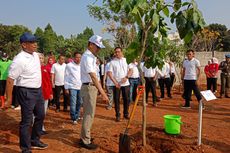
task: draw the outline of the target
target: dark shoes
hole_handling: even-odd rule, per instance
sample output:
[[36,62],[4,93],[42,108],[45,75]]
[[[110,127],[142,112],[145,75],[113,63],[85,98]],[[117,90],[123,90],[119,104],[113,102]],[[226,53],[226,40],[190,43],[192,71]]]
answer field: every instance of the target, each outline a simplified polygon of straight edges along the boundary
[[49,133],[47,131],[43,131],[42,130],[41,135],[45,135]]
[[116,117],[116,122],[120,122],[120,117]]
[[128,116],[124,116],[124,118],[128,120],[129,119],[131,118]]
[[82,147],[90,150],[94,150],[98,148],[98,145],[92,143],[88,144],[85,144],[80,138],[79,145]]
[[185,105],[180,108],[186,109],[190,109],[192,107],[188,106]]
[[48,148],[48,144],[45,144],[40,141],[39,143],[31,143],[31,148],[34,149],[42,150]]

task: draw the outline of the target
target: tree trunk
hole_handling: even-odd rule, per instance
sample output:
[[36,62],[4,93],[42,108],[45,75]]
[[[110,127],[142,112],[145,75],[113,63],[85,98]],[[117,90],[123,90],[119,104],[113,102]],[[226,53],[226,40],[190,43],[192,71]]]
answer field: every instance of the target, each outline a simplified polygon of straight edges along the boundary
[[[143,95],[142,104],[143,107],[142,112],[142,130],[143,146],[146,146],[146,95],[144,91]],[[146,31],[143,30],[142,36],[142,40],[141,45],[142,43],[141,49],[141,53],[140,60],[143,59],[143,56],[146,49],[147,31],[148,33],[147,29]],[[143,73],[140,70],[141,74],[142,85],[145,87],[145,81]],[[140,61],[139,63],[139,68],[140,66]]]

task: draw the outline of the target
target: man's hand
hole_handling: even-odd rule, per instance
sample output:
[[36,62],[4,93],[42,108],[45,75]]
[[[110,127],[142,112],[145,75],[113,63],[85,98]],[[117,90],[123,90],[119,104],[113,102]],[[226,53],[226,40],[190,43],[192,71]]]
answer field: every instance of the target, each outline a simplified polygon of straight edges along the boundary
[[53,95],[51,94],[49,99],[52,100],[53,99]]
[[116,88],[120,88],[121,87],[119,83],[116,83],[115,86]]
[[6,109],[11,107],[12,102],[12,98],[10,98],[6,100],[5,103],[5,107]]
[[102,100],[105,102],[109,102],[109,99],[107,95],[106,94],[102,94]]
[[127,77],[125,77],[121,79],[121,84],[125,83],[127,81]]
[[65,94],[68,95],[69,95],[69,90],[67,89],[65,89]]

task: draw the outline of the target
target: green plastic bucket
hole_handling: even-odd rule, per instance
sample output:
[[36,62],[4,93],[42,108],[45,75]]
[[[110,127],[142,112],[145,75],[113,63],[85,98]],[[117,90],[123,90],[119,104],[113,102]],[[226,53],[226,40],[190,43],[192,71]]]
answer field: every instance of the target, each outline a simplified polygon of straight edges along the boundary
[[164,115],[164,122],[165,128],[165,132],[169,134],[180,134],[180,127],[182,123],[181,120],[181,116],[177,115]]

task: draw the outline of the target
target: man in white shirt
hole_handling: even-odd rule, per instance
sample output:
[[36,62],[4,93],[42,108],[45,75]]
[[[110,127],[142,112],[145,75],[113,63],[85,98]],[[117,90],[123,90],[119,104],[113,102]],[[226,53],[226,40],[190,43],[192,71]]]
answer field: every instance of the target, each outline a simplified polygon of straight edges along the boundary
[[128,79],[130,75],[130,71],[128,74],[128,65],[125,58],[123,57],[122,48],[118,47],[117,47],[114,49],[115,53],[115,58],[110,62],[110,66],[108,71],[108,75],[115,85],[113,90],[113,94],[115,106],[116,117],[116,121],[119,122],[120,120],[120,92],[122,92],[123,104],[124,108],[123,110],[123,114],[125,119],[129,119],[129,111],[128,113],[130,100],[129,95],[129,83]]
[[164,89],[166,85],[167,92],[167,96],[170,98],[172,98],[171,94],[170,79],[170,67],[168,63],[166,62],[164,62],[164,64],[161,70],[158,70],[159,74],[158,77],[158,81],[160,88],[161,93],[161,97],[159,98],[164,98]]
[[146,82],[145,85],[146,99],[146,103],[148,103],[148,94],[151,89],[152,96],[153,106],[156,107],[157,105],[157,103],[156,102],[160,100],[157,98],[156,91],[156,84],[157,74],[158,68],[151,68],[153,67],[148,68],[145,66],[143,66],[143,74]]
[[[44,108],[44,102],[41,89],[41,69],[39,57],[37,52],[37,46],[36,37],[27,32],[20,36],[20,43],[23,50],[14,58],[9,70],[9,74],[7,80],[7,94],[8,108],[12,102],[12,92],[15,79],[16,81],[17,90],[16,94],[16,98],[19,103],[21,107],[21,119],[19,132],[20,142],[20,147],[23,153],[31,153],[31,148],[36,149],[44,149],[48,147],[48,145],[41,142],[40,139],[44,117],[45,117]],[[32,135],[30,135],[30,130],[31,124],[33,120],[33,114],[35,118],[34,123],[32,129]]]
[[136,91],[138,86],[140,82],[140,76],[139,71],[137,65],[138,67],[138,62],[137,64],[136,59],[134,59],[133,62],[128,65],[129,71],[131,71],[131,76],[129,77],[130,87],[130,102],[131,102],[135,101],[137,94],[137,92]]
[[84,148],[92,150],[97,148],[98,146],[97,145],[92,143],[91,138],[91,128],[93,123],[95,112],[98,89],[101,94],[103,100],[108,101],[108,98],[97,78],[97,67],[96,63],[97,59],[96,55],[98,54],[101,48],[105,48],[103,44],[102,43],[102,37],[101,37],[97,35],[93,35],[89,40],[87,49],[82,56],[80,64],[81,68],[81,78],[82,84],[81,91],[81,95],[83,102],[83,118],[79,145]]
[[67,64],[65,70],[65,77],[64,75],[65,85],[64,83],[65,91],[66,95],[69,95],[70,103],[70,116],[73,123],[73,124],[77,124],[77,121],[80,117],[80,110],[82,102],[82,101],[80,97],[81,82],[80,69],[81,54],[79,52],[75,52],[74,54],[73,61]]
[[183,65],[182,78],[184,82],[184,91],[185,103],[183,107],[181,108],[190,108],[190,102],[192,91],[193,90],[196,97],[199,103],[201,101],[202,97],[200,93],[200,91],[198,87],[198,83],[200,74],[200,61],[195,58],[194,57],[194,51],[190,49],[186,52],[187,58],[187,60],[184,60]]
[[105,73],[104,78],[105,82],[104,80],[106,86],[107,94],[107,95],[109,99],[108,106],[106,106],[107,111],[108,110],[111,110],[113,106],[113,92],[114,84],[111,79],[110,79],[108,75],[108,71],[110,66],[110,63],[112,59],[113,58],[109,59],[108,59],[106,64],[105,67]]
[[59,112],[60,110],[60,99],[61,91],[62,91],[64,99],[64,111],[67,111],[67,96],[65,95],[64,82],[64,77],[66,65],[65,62],[65,56],[61,54],[60,54],[58,58],[58,62],[52,65],[51,72],[51,76],[52,86],[55,87],[54,99],[56,106],[56,112]]
[[170,87],[172,88],[174,83],[176,71],[174,63],[171,61],[169,62],[170,68]]

